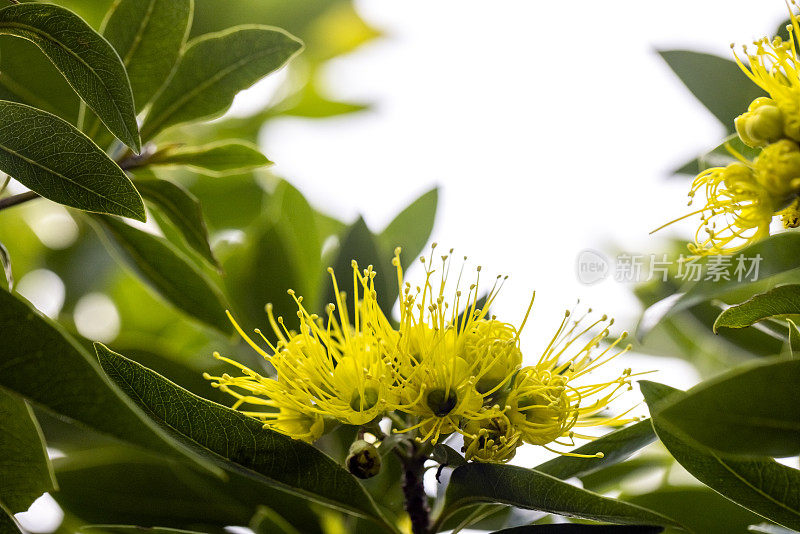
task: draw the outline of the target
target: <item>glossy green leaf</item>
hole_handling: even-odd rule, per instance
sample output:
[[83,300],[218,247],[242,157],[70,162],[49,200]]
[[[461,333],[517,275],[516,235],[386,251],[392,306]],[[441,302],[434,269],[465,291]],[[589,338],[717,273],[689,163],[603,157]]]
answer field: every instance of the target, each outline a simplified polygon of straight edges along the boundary
[[86,136],[64,120],[45,112],[25,105],[12,102],[0,101],[0,168],[8,174],[43,197],[65,205],[88,211],[115,214],[143,221],[146,217],[143,202],[130,180],[116,164]]
[[13,290],[14,282],[13,272],[12,267],[10,254],[5,246],[0,242],[0,263],[2,266],[5,277],[6,282],[9,290]]
[[141,149],[133,98],[127,73],[118,55],[112,46],[79,17],[67,9],[51,4],[25,3],[0,9],[0,34],[13,35],[33,42],[49,58],[84,101],[98,116],[115,136],[136,151]]
[[171,125],[202,119],[209,119],[220,115],[230,106],[236,94],[282,66],[301,50],[302,43],[282,30],[264,26],[249,25],[236,27],[220,32],[206,35],[193,40],[187,45],[171,78],[155,99],[142,127],[142,138],[147,140]]
[[168,302],[185,313],[225,333],[231,332],[232,328],[225,313],[227,306],[225,297],[212,280],[190,262],[187,258],[164,239],[126,224],[118,219],[106,216],[97,216],[93,219],[99,223],[108,244],[117,252],[122,260],[145,282]]
[[653,526],[623,525],[593,525],[571,524],[554,524],[550,525],[529,525],[510,528],[494,532],[493,534],[658,534],[664,531],[663,527]]
[[29,41],[6,35],[0,35],[0,99],[7,100],[29,105],[58,116],[76,125],[81,101],[61,74],[55,67],[42,53],[37,46]]
[[659,438],[675,459],[693,476],[717,492],[740,505],[774,522],[796,529],[800,526],[800,471],[782,465],[769,458],[740,459],[723,455],[704,446],[660,416],[660,409],[682,398],[686,394],[676,389],[666,400],[653,400],[651,394],[654,388],[662,390],[668,386],[647,381],[639,381],[646,402],[650,407],[654,428]]
[[199,532],[186,530],[161,527],[144,527],[129,525],[88,525],[80,528],[79,532],[89,534],[200,534]]
[[729,307],[722,312],[715,322],[713,328],[715,332],[721,327],[732,328],[744,328],[765,319],[785,315],[800,314],[800,285],[783,285],[763,293],[759,294],[740,304]]
[[441,517],[446,517],[459,508],[483,502],[505,504],[525,508],[545,511],[561,515],[614,523],[646,525],[678,525],[669,518],[643,508],[601,496],[566,483],[552,476],[529,469],[507,465],[470,463],[453,470],[445,497],[445,506]]
[[[692,486],[688,487],[666,487],[639,495],[624,497],[628,502],[649,508],[677,519],[691,531],[700,534],[726,534],[747,532],[748,525],[761,520],[759,516],[732,502],[706,487]],[[666,534],[678,534],[679,531],[669,528]]]
[[773,361],[766,360],[742,366],[690,389],[682,398],[659,410],[660,423],[689,436],[701,444],[723,453],[761,456],[791,456],[800,454],[800,396],[797,391],[800,380],[800,360]]
[[114,3],[103,24],[103,35],[118,53],[128,73],[137,112],[142,110],[168,78],[188,37],[194,8],[193,0],[121,0]]
[[34,501],[44,493],[56,490],[57,484],[45,448],[41,431],[32,410],[25,400],[0,388],[0,479],[3,483],[0,487],[0,501],[13,513],[25,512]]
[[[797,262],[797,255],[800,251],[800,232],[783,232],[769,237],[745,248],[729,258],[730,262],[719,266],[721,274],[719,280],[704,278],[698,281],[688,283],[680,292],[655,303],[646,309],[637,328],[637,336],[642,337],[663,320],[711,299],[736,290],[743,290],[756,284],[762,285],[779,278],[782,282],[800,280],[800,268]],[[705,266],[711,260],[707,258],[697,262]]]
[[418,258],[428,240],[433,229],[438,202],[438,188],[434,188],[422,195],[397,215],[377,238],[386,250],[392,253],[396,247],[401,247],[402,251],[401,256],[403,268],[407,268]]
[[225,481],[200,472],[188,465],[116,445],[102,447],[96,446],[80,451],[69,451],[66,457],[55,459],[54,464],[61,491],[52,495],[62,508],[89,523],[98,524],[129,524],[154,525],[182,529],[195,529],[205,532],[223,532],[225,525],[246,525],[259,505],[266,504],[280,509],[284,517],[304,533],[321,534],[317,520],[305,500],[235,473],[227,472]]
[[[107,379],[94,358],[79,346],[55,324],[41,315],[28,304],[4,290],[0,290],[0,330],[3,334],[3,341],[0,345],[0,386],[20,395],[52,412],[72,419],[97,431],[174,458],[195,457],[171,439],[154,424]],[[200,461],[206,467],[211,469],[210,464]]]
[[743,72],[734,61],[710,54],[684,50],[663,50],[658,53],[698,100],[722,123],[729,133],[734,133],[734,118],[745,112],[753,99],[766,95],[760,88],[748,80]]
[[208,232],[200,203],[198,199],[181,185],[166,180],[137,178],[136,187],[144,199],[154,205],[176,228],[189,246],[211,264],[219,268],[219,264],[210,247]]
[[281,488],[384,524],[382,517],[371,498],[360,483],[339,464],[313,446],[264,428],[262,423],[239,412],[196,396],[141,365],[111,351],[100,344],[95,344],[101,365],[111,379],[125,391],[149,416],[185,442],[226,468],[261,479],[268,479]]
[[716,147],[700,155],[699,157],[683,166],[675,171],[676,174],[683,174],[696,175],[705,170],[712,167],[723,167],[738,160],[731,152],[732,149],[748,159],[753,160],[759,155],[761,149],[756,149],[748,146],[743,143],[737,134],[732,134],[726,138]]
[[584,458],[565,456],[560,456],[537,466],[536,470],[563,480],[568,478],[586,475],[615,464],[624,460],[632,454],[655,440],[655,435],[649,420],[644,420],[619,430],[610,433],[598,439],[571,451],[578,454],[591,455],[602,452],[604,458]]
[[221,141],[201,146],[174,146],[158,152],[148,160],[148,165],[184,166],[205,175],[219,177],[243,172],[273,164],[259,150],[255,145],[239,141]]

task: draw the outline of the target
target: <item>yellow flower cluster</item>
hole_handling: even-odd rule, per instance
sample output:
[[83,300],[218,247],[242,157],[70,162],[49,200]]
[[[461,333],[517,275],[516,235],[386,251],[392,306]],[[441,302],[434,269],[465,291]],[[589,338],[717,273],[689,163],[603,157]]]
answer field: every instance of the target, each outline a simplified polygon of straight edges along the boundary
[[790,10],[789,40],[763,38],[753,43],[754,49],[743,47],[744,60],[734,51],[736,62],[751,81],[768,93],[770,97],[759,97],[752,102],[747,111],[735,119],[735,127],[739,137],[745,145],[762,150],[752,162],[728,146],[728,150],[738,161],[727,166],[708,169],[695,178],[689,196],[693,200],[697,192],[705,193],[705,203],[702,208],[683,217],[701,214],[701,224],[689,249],[696,255],[729,254],[770,235],[770,226],[774,217],[781,215],[785,229],[797,227],[800,222],[798,215],[798,196],[800,192],[800,88],[800,66],[796,39],[800,31],[797,16]]
[[[451,298],[445,296],[451,265],[450,253],[434,261],[435,244],[429,257],[420,258],[426,274],[423,284],[415,287],[404,281],[398,248],[394,258],[400,294],[400,321],[394,325],[378,307],[373,267],[362,270],[353,261],[352,302],[347,302],[330,268],[337,303],[328,305],[324,319],[306,310],[302,298],[289,291],[298,306],[299,332],[291,331],[267,308],[276,344],[256,330],[268,351],[255,342],[231,319],[242,337],[276,369],[272,379],[218,353],[214,356],[239,368],[243,375],[204,376],[215,386],[235,397],[236,410],[246,404],[258,408],[243,412],[264,422],[266,427],[311,443],[336,424],[372,426],[389,415],[397,433],[408,433],[419,441],[433,444],[454,433],[462,434],[466,459],[488,462],[507,462],[521,444],[574,446],[574,438],[589,438],[575,432],[576,427],[625,423],[624,416],[598,417],[619,391],[630,386],[630,369],[608,382],[584,384],[584,376],[631,347],[618,348],[624,336],[600,348],[613,322],[603,317],[589,325],[567,312],[555,335],[535,365],[524,367],[519,337],[531,310],[530,306],[518,328],[487,314],[505,279],[499,276],[485,298],[480,296],[480,266],[475,281],[464,294],[460,288],[463,266]],[[578,341],[599,327],[601,331],[586,341]]]

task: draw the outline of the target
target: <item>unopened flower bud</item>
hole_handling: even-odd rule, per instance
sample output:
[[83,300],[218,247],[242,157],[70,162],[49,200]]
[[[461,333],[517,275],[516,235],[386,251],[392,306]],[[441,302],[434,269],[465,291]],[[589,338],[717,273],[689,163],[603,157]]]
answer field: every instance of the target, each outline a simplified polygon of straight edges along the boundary
[[376,447],[372,444],[364,440],[357,440],[350,445],[349,453],[346,459],[346,465],[350,473],[359,478],[364,479],[370,478],[376,476],[380,471],[382,462],[381,457]]
[[752,102],[746,112],[735,119],[736,131],[743,142],[750,147],[762,147],[784,138],[784,115],[772,99],[765,97],[759,97]]

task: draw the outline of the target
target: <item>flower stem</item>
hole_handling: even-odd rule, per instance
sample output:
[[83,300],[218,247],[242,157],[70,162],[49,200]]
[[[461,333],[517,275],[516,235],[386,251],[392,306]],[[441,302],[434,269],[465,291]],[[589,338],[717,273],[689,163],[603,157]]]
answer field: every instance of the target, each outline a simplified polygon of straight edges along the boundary
[[428,503],[423,483],[424,465],[428,456],[419,452],[418,445],[411,444],[412,453],[404,458],[403,465],[403,483],[402,487],[405,500],[405,509],[409,515],[411,522],[413,534],[428,534],[430,524]]
[[2,210],[40,197],[41,196],[31,190],[27,192],[23,193],[0,199],[0,210]]

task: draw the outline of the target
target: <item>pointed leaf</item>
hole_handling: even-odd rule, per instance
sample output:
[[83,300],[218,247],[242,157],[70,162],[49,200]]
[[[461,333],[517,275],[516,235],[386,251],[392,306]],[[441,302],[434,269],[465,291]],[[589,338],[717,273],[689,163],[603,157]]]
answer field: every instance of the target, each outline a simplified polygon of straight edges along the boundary
[[146,219],[143,201],[128,177],[113,161],[86,136],[64,120],[43,111],[18,103],[0,101],[0,169],[43,197],[65,205],[91,212],[115,214],[143,221]]
[[25,400],[0,388],[0,479],[3,483],[0,487],[0,501],[13,513],[25,512],[34,501],[44,493],[55,490],[57,486],[40,429],[32,410]]
[[715,321],[713,328],[715,333],[720,327],[735,328],[744,328],[765,319],[785,315],[800,314],[800,285],[783,285],[759,294],[740,304],[732,306],[724,310]]
[[282,30],[265,26],[250,25],[231,28],[222,32],[209,34],[193,40],[186,47],[172,76],[154,101],[142,127],[142,138],[147,140],[166,128],[173,125],[201,119],[208,119],[221,115],[229,107],[237,93],[284,65],[303,47],[301,42]]
[[791,456],[800,454],[800,397],[798,386],[800,382],[800,360],[775,361],[769,360],[753,362],[695,386],[679,399],[660,409],[659,414],[661,423],[690,436],[699,443],[722,453],[762,456]]
[[483,502],[505,504],[525,508],[545,511],[556,514],[614,523],[646,525],[679,525],[670,519],[647,509],[611,499],[571,485],[549,475],[525,468],[507,465],[470,463],[453,470],[445,497],[445,506],[441,517],[447,517],[459,508]]
[[243,172],[273,164],[253,144],[237,141],[221,141],[201,146],[183,146],[171,147],[156,153],[148,161],[148,165],[185,166],[204,175],[219,177]]
[[52,4],[24,3],[0,9],[0,34],[13,35],[33,42],[49,58],[84,101],[98,116],[114,135],[135,151],[141,148],[132,93],[127,73],[118,55],[112,46],[77,15],[66,9]]
[[437,443],[434,447],[432,453],[432,459],[443,466],[456,467],[467,464],[467,462],[464,457],[451,447],[442,443]]
[[212,265],[219,267],[219,264],[210,247],[208,233],[202,209],[199,200],[181,185],[166,180],[137,178],[136,183],[137,188],[144,199],[158,208],[177,229],[188,245]]
[[537,466],[536,470],[563,480],[573,477],[580,477],[594,472],[622,461],[638,450],[655,441],[655,436],[650,420],[644,420],[606,435],[571,451],[578,454],[592,455],[598,452],[603,452],[603,458],[584,458],[565,456],[560,456]]
[[800,471],[782,465],[769,458],[741,459],[730,457],[717,453],[701,444],[660,416],[660,409],[682,398],[686,394],[677,389],[665,400],[653,402],[651,395],[653,388],[667,388],[662,384],[645,381],[639,381],[646,402],[650,407],[654,428],[661,441],[673,456],[688,472],[715,491],[742,506],[770,520],[791,528],[800,528]]
[[143,366],[111,351],[101,344],[95,346],[101,365],[111,379],[116,383],[152,418],[169,431],[200,452],[226,468],[260,479],[267,479],[283,489],[382,523],[382,518],[370,496],[359,482],[335,461],[311,445],[264,428],[262,423],[239,412],[196,396]]
[[80,527],[79,533],[94,534],[200,534],[199,532],[179,529],[160,527],[145,527],[129,525],[88,525]]
[[225,313],[227,306],[225,298],[216,285],[201,271],[196,268],[187,258],[164,239],[133,227],[112,217],[98,215],[93,218],[99,225],[108,245],[112,247],[124,262],[138,274],[141,279],[171,304],[191,316],[225,333],[231,332],[232,328]]
[[[196,458],[172,440],[154,424],[122,393],[105,377],[96,360],[79,346],[53,322],[42,316],[27,303],[0,288],[0,330],[3,340],[0,344],[0,386],[20,395],[52,412],[72,419],[97,431],[154,451],[167,457]],[[211,466],[201,461],[205,467]]]
[[733,121],[735,117],[745,112],[753,99],[766,95],[759,87],[749,81],[734,61],[710,54],[684,50],[663,50],[658,52],[674,72],[694,95],[724,126],[730,133],[734,131]]
[[397,247],[401,247],[402,251],[403,268],[407,268],[419,256],[428,240],[433,229],[438,202],[438,188],[434,188],[419,197],[394,218],[378,238],[385,249],[391,252]]
[[103,24],[103,35],[118,53],[129,76],[137,112],[145,107],[171,74],[173,68],[188,37],[193,13],[193,0],[121,0],[114,3]]

